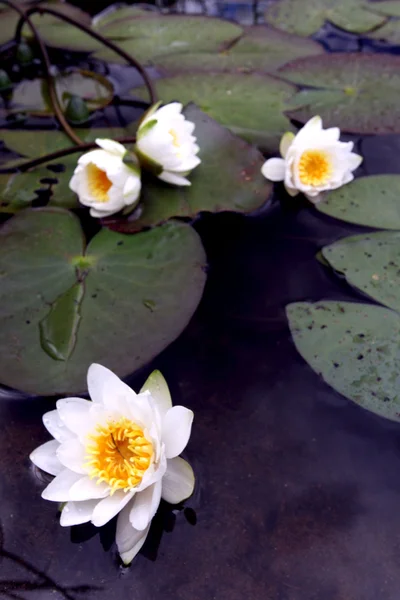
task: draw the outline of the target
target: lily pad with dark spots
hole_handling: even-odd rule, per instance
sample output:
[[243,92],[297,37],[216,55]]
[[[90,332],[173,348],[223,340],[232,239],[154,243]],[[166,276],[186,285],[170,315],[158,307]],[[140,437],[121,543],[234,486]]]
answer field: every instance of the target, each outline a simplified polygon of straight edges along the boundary
[[378,306],[346,302],[326,301],[313,304],[305,302],[290,304],[287,308],[287,314],[291,331],[296,348],[312,369],[337,391],[366,409],[391,420],[400,421],[400,316],[394,311]]
[[31,394],[47,395],[76,393],[86,389],[86,371],[92,362],[105,364],[123,378],[141,367],[174,340],[186,326],[200,300],[205,282],[205,254],[199,237],[192,227],[175,221],[138,235],[128,236],[103,229],[87,245],[78,219],[72,213],[59,209],[29,209],[11,218],[0,230],[1,245],[0,268],[2,279],[0,294],[0,382]]
[[383,54],[345,54],[340,53],[300,59],[286,65],[279,70],[280,76],[301,86],[308,86],[320,89],[301,91],[289,101],[287,113],[291,118],[304,122],[316,114],[321,116],[326,127],[339,125],[342,130],[358,133],[393,133],[400,132],[400,113],[398,109],[398,99],[400,92],[400,57]]

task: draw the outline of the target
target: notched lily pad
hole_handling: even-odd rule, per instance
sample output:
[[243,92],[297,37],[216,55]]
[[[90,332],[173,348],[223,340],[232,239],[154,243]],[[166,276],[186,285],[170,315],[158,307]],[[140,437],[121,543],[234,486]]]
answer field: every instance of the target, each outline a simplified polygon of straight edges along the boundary
[[388,307],[400,312],[400,232],[379,232],[366,235],[360,235],[348,237],[322,249],[322,253],[333,269],[344,275],[349,284],[357,288],[372,298]]
[[344,302],[327,301],[313,304],[304,302],[291,304],[287,307],[287,314],[291,331],[296,348],[309,365],[332,387],[364,408],[391,420],[400,421],[400,316],[395,312],[379,306]]
[[142,199],[142,214],[138,220],[110,219],[107,224],[114,229],[131,232],[166,221],[172,217],[186,217],[193,218],[203,211],[218,212],[227,210],[245,213],[251,212],[265,203],[272,190],[272,184],[261,175],[261,169],[264,159],[260,152],[203,113],[194,105],[190,105],[183,110],[186,118],[196,124],[195,133],[200,150],[199,155],[202,163],[188,176],[192,183],[191,187],[179,187],[171,186],[153,178],[143,186]]
[[300,59],[286,65],[279,70],[279,75],[297,84],[321,89],[301,91],[289,101],[286,113],[292,118],[305,122],[317,113],[323,118],[325,126],[340,126],[342,130],[358,133],[400,133],[400,114],[398,110],[398,98],[400,91],[400,57],[380,54],[339,53]]
[[[192,101],[199,106],[201,110],[236,134],[268,151],[273,152],[278,151],[280,139],[284,132],[292,129],[290,122],[282,113],[284,102],[289,99],[295,90],[290,84],[267,75],[220,73],[205,74],[201,73],[187,74],[157,80],[157,93],[164,103],[179,99],[184,105]],[[133,95],[145,98],[146,90],[143,86],[132,90]]]
[[45,395],[76,393],[86,388],[86,372],[92,361],[105,364],[123,378],[150,360],[176,338],[186,326],[201,297],[205,281],[205,254],[198,235],[190,226],[175,221],[133,237],[102,229],[86,247],[79,221],[72,213],[59,209],[25,210],[8,221],[0,230],[1,249],[0,260],[1,285],[0,290],[0,380],[3,384],[34,394]]
[[347,31],[355,33],[365,33],[381,25],[385,20],[384,16],[371,13],[363,0],[280,0],[269,5],[265,13],[265,18],[268,23],[287,32],[294,33],[307,37],[315,33],[328,21]]
[[376,228],[400,230],[400,175],[375,175],[377,176],[361,177],[341,188],[328,193],[323,201],[314,206],[320,212],[347,222]]

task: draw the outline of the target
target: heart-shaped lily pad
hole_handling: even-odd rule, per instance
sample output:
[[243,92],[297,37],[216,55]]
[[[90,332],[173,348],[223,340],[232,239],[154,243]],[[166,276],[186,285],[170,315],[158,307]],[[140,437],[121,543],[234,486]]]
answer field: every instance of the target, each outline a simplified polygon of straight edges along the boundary
[[105,364],[120,376],[126,376],[146,363],[176,338],[188,323],[201,297],[205,281],[205,254],[198,235],[191,227],[182,223],[173,222],[138,235],[128,236],[103,229],[86,246],[79,221],[72,213],[58,209],[26,210],[11,219],[0,229],[1,246],[0,265],[2,280],[0,295],[0,381],[4,384],[31,393],[43,395],[75,393],[86,389],[86,370],[93,361]]
[[381,1],[370,2],[368,5],[368,9],[373,12],[386,16],[391,17],[396,17],[400,18],[400,0],[379,0]]
[[[154,61],[155,57],[174,53],[183,54],[189,52],[207,52],[221,50],[241,35],[242,28],[228,21],[200,16],[162,15],[157,17],[148,17],[116,20],[102,29],[102,34],[114,40],[118,40],[120,47],[144,64],[148,64]],[[111,53],[107,48],[96,53],[95,57],[106,61],[119,62],[123,60],[116,57],[115,53]]]
[[400,421],[400,316],[395,312],[379,306],[344,302],[325,301],[314,304],[308,303],[295,303],[287,306],[287,314],[292,335],[297,349],[301,355],[318,374],[331,386],[339,392],[368,410],[395,421]]
[[400,232],[379,232],[366,235],[359,235],[345,238],[322,249],[323,256],[335,270],[343,274],[350,284],[384,305],[400,312]]
[[131,232],[166,221],[172,217],[196,217],[200,212],[207,211],[211,212],[230,211],[245,213],[251,212],[265,203],[272,190],[272,184],[261,175],[261,168],[265,160],[260,152],[203,113],[194,105],[190,105],[183,110],[186,118],[195,124],[195,133],[200,150],[198,155],[203,162],[188,176],[192,183],[191,187],[177,187],[166,184],[154,178],[147,180],[142,191],[142,213],[139,219],[131,221],[126,219],[108,220],[107,225],[120,231]]
[[328,193],[323,201],[315,205],[318,211],[344,221],[366,226],[385,229],[395,229],[400,230],[400,175],[378,175],[376,176],[362,177],[341,188]]
[[265,18],[268,23],[287,32],[307,36],[314,34],[324,25],[325,21],[329,21],[341,28],[354,33],[365,33],[381,25],[385,20],[384,16],[370,12],[362,0],[278,0],[267,7]]
[[[112,101],[114,91],[112,83],[102,75],[90,71],[80,70],[75,70],[67,73],[58,75],[55,79],[55,88],[60,105],[65,110],[72,95],[82,98],[85,102],[89,110],[92,111],[103,108]],[[51,103],[49,99],[47,83],[42,79],[35,79],[33,80],[25,80],[20,83],[14,88],[12,97],[11,110],[14,111],[19,110],[37,116],[48,116],[53,114]]]
[[306,90],[301,92],[290,101],[287,113],[291,117],[304,122],[316,114],[323,118],[325,126],[340,126],[343,130],[359,133],[391,133],[400,132],[400,114],[398,110],[398,99],[400,92],[400,57],[381,54],[340,53],[300,59],[286,65],[279,70],[279,74],[284,78],[301,85],[322,88],[321,90]]
[[[277,151],[281,137],[284,132],[292,129],[290,122],[282,113],[284,101],[288,99],[294,92],[295,88],[289,84],[267,75],[220,73],[205,74],[201,73],[187,74],[157,80],[156,85],[159,97],[166,103],[177,99],[184,104],[195,102],[204,112],[236,134],[268,151],[273,152]],[[146,90],[143,86],[132,90],[133,95],[145,98]]]

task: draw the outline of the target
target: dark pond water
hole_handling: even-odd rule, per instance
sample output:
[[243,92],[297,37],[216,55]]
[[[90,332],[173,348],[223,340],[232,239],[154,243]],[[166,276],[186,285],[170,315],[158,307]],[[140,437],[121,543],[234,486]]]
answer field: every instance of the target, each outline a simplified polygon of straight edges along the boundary
[[[0,439],[0,598],[52,600],[107,600],[111,597],[133,600],[388,600],[400,599],[400,427],[361,409],[326,386],[296,352],[287,327],[283,306],[293,300],[360,299],[358,294],[332,276],[314,258],[321,246],[362,229],[342,225],[307,208],[276,200],[272,207],[255,217],[246,218],[229,215],[208,216],[195,223],[206,247],[210,267],[205,296],[189,327],[180,338],[129,383],[138,389],[152,368],[161,369],[172,388],[174,401],[195,410],[195,423],[187,454],[198,478],[195,493],[180,511],[162,506],[143,549],[129,569],[121,569],[113,542],[113,524],[99,531],[89,526],[60,528],[56,505],[39,498],[45,481],[27,460],[31,450],[48,439],[40,418],[49,407],[49,400],[18,399],[3,391],[0,405],[2,432]],[[398,137],[391,136],[361,140],[365,173],[400,172]]]

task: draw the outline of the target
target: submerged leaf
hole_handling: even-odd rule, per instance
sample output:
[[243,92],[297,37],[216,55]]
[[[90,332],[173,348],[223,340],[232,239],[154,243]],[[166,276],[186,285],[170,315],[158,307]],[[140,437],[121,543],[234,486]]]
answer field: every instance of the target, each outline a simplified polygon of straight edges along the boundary
[[392,420],[400,421],[400,316],[395,312],[379,306],[343,302],[327,301],[313,304],[304,302],[291,304],[287,307],[287,314],[292,335],[297,349],[301,355],[318,374],[332,387],[364,408]]
[[[198,235],[190,226],[174,222],[134,236],[128,236],[102,229],[86,247],[79,221],[72,213],[58,209],[25,210],[8,221],[0,230],[1,245],[0,272],[2,282],[0,289],[0,382],[29,393],[44,395],[74,393],[85,390],[87,369],[92,362],[106,364],[121,377],[125,376],[142,366],[174,340],[186,326],[201,297],[205,281],[205,255]],[[80,304],[75,312],[72,291],[77,284],[82,284],[83,298],[75,295]],[[50,345],[58,356],[64,360],[56,360],[49,355]]]

